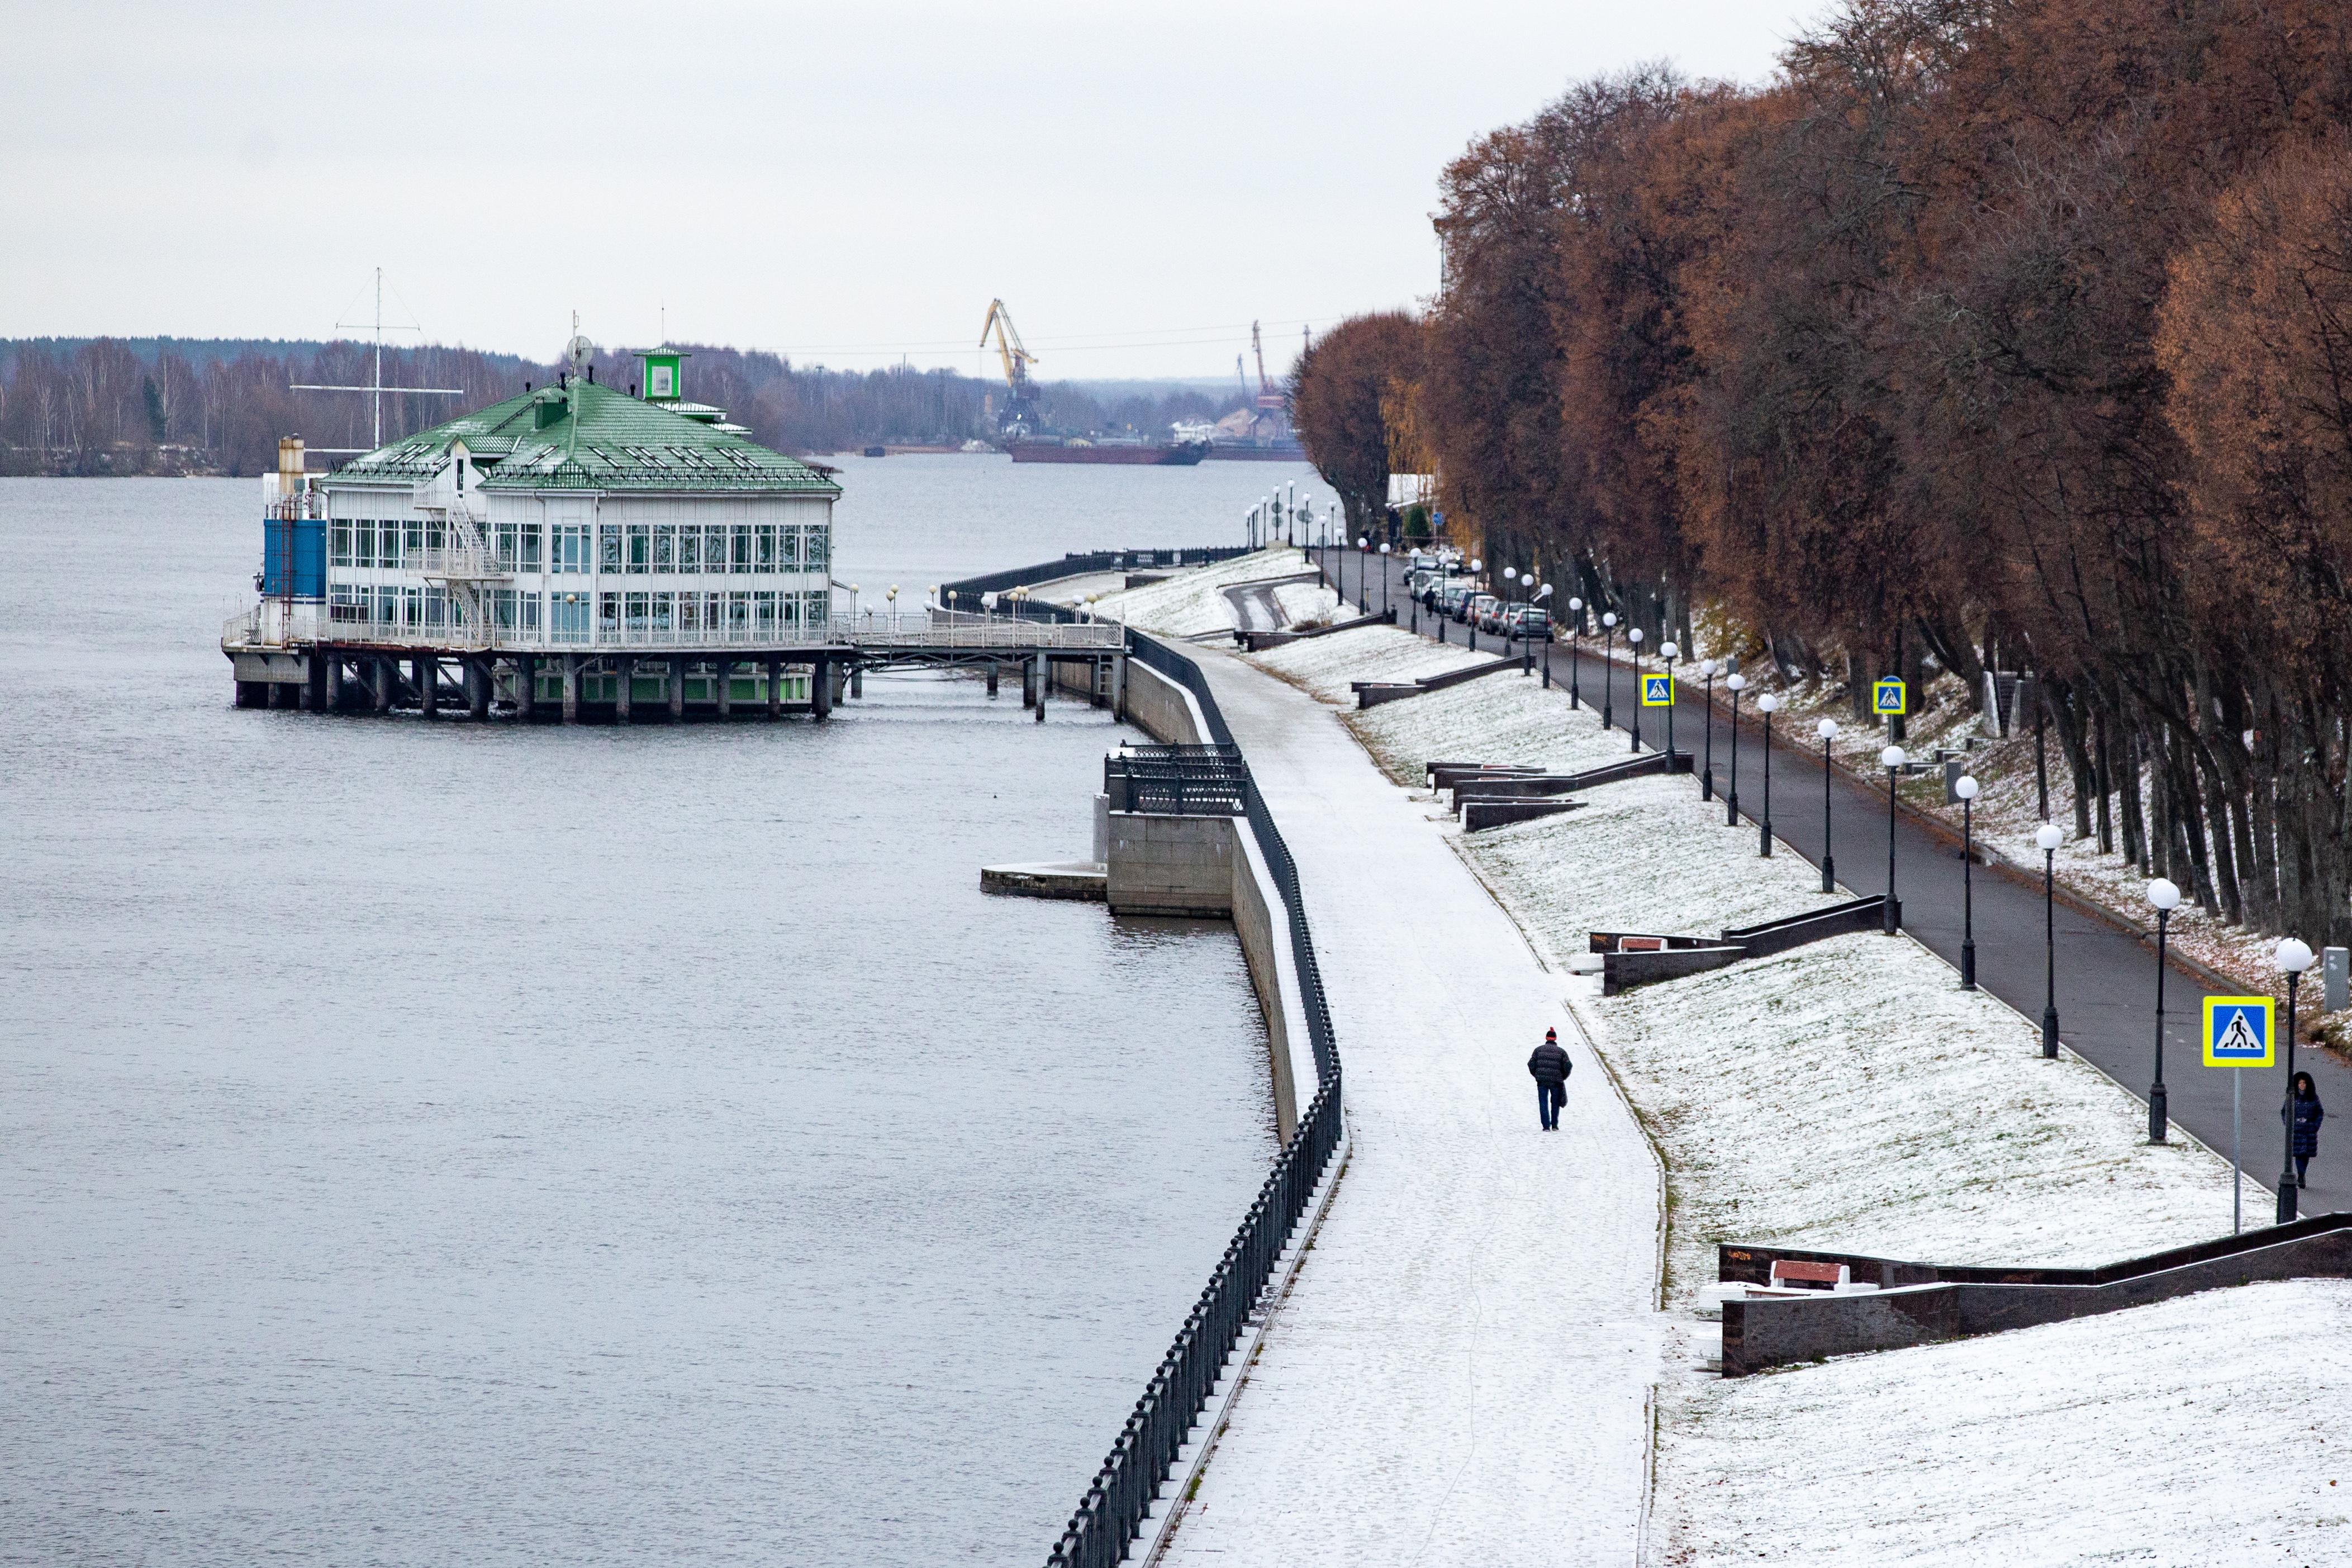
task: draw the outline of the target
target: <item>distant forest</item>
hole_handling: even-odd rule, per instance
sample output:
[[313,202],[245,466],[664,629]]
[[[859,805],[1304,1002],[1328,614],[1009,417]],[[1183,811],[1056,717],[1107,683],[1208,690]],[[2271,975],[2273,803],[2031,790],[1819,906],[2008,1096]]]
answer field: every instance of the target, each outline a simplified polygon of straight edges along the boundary
[[[0,475],[256,474],[274,468],[278,437],[299,435],[311,448],[369,448],[373,400],[363,394],[290,391],[294,384],[362,385],[371,382],[373,346],[353,342],[130,338],[0,340]],[[1002,384],[946,370],[843,371],[797,366],[773,353],[688,344],[687,396],[724,407],[761,443],[784,452],[821,454],[885,444],[953,444],[994,434],[987,399],[1002,400]],[[385,395],[383,437],[388,442],[553,378],[553,364],[460,348],[385,349],[384,384],[461,389],[463,396]],[[1041,404],[1049,426],[1078,432],[1135,431],[1164,435],[1171,421],[1214,419],[1242,405],[1237,391],[1211,395],[1178,383],[1042,383]],[[599,349],[594,374],[606,384],[633,388],[639,370],[632,349]]]

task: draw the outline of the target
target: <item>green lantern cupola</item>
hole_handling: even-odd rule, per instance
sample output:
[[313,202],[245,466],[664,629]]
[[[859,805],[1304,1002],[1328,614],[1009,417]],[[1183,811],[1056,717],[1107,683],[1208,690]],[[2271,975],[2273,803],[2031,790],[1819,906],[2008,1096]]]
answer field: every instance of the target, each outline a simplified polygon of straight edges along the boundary
[[683,363],[690,354],[665,346],[639,353],[643,395],[646,401],[663,404],[674,404],[684,401]]

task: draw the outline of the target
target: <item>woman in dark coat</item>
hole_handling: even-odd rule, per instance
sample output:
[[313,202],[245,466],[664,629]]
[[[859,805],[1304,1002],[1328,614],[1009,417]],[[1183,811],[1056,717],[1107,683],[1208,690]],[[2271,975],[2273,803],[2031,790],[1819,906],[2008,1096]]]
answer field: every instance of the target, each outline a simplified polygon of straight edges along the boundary
[[2292,1151],[2298,1186],[2306,1185],[2305,1176],[2310,1160],[2315,1155],[2317,1133],[2326,1113],[2316,1092],[2315,1080],[2308,1072],[2297,1072],[2292,1080],[2290,1104],[2282,1107],[2282,1120],[2286,1122],[2291,1110]]

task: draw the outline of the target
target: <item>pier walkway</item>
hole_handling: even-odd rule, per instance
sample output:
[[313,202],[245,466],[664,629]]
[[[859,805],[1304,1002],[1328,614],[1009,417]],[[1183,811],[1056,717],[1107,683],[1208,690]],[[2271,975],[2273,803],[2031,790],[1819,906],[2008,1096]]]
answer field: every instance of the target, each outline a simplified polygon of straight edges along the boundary
[[[1661,1196],[1655,1164],[1638,1128],[1563,1006],[1564,977],[1546,973],[1509,919],[1449,847],[1430,808],[1386,781],[1331,711],[1299,691],[1221,652],[1193,652],[1298,863],[1346,1061],[1352,1155],[1308,1261],[1275,1322],[1164,1560],[1176,1564],[1617,1564],[1633,1562],[1643,1499],[1649,1396],[1660,1352],[1655,1314]],[[1541,1132],[1526,1059],[1548,1026],[1558,1028],[1576,1064],[1559,1132]]]

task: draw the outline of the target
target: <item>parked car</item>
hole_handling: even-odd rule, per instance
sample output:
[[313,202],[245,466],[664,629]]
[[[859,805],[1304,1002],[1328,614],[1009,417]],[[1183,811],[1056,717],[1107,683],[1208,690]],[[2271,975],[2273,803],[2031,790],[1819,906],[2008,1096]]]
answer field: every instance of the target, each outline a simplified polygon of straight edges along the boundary
[[1455,581],[1447,584],[1439,590],[1438,601],[1433,607],[1454,620],[1463,620],[1463,608],[1473,592],[1470,585],[1465,582]]
[[1524,605],[1517,608],[1506,620],[1505,634],[1511,640],[1542,641],[1548,643],[1553,640],[1552,624],[1547,609],[1535,605]]
[[1527,606],[1524,602],[1506,602],[1498,601],[1487,608],[1482,618],[1481,629],[1497,637],[1503,635],[1509,617]]
[[1486,629],[1485,618],[1499,602],[1496,595],[1483,592],[1470,594],[1464,601],[1461,609],[1456,612],[1454,619],[1479,629]]

